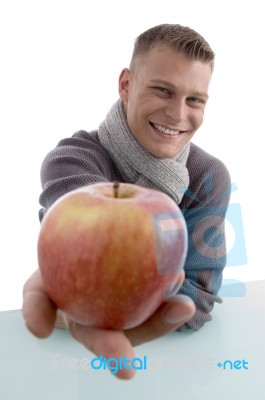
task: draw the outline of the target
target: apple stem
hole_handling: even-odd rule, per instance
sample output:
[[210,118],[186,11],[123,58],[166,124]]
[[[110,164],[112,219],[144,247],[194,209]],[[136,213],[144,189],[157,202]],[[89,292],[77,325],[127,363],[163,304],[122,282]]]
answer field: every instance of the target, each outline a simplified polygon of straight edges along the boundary
[[114,198],[118,198],[118,191],[120,184],[118,181],[115,181],[113,184]]

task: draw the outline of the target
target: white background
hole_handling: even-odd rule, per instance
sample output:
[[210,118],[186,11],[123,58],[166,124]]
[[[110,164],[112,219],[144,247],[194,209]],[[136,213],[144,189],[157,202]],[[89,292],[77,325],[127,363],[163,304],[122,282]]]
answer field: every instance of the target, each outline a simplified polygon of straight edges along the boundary
[[[22,299],[21,293],[24,281],[37,267],[36,245],[39,228],[38,212],[39,208],[38,198],[41,191],[39,173],[42,159],[62,138],[70,136],[79,129],[91,130],[97,128],[118,95],[117,88],[118,75],[123,67],[128,67],[134,40],[138,34],[152,26],[162,23],[178,23],[192,27],[206,38],[216,53],[216,64],[204,124],[197,133],[194,142],[225,162],[238,189],[231,197],[231,203],[241,203],[248,258],[247,265],[226,268],[224,277],[244,281],[265,279],[264,261],[261,255],[264,222],[263,199],[264,156],[262,149],[262,138],[264,134],[265,96],[264,63],[265,33],[262,1],[231,0],[227,1],[211,0],[159,0],[95,0],[0,0],[0,130],[1,134],[0,157],[1,184],[0,215],[1,260],[0,267],[0,310],[20,308]],[[233,245],[233,231],[228,236],[228,247]]]

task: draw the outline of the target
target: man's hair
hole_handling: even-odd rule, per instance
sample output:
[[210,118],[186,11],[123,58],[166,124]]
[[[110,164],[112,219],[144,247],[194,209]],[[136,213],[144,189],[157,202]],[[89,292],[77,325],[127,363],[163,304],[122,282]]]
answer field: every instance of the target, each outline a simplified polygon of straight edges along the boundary
[[148,29],[137,37],[134,44],[134,50],[132,56],[130,67],[132,68],[136,57],[147,52],[156,46],[167,46],[177,52],[185,55],[192,59],[201,61],[205,63],[210,63],[213,71],[215,54],[205,39],[193,29],[177,24],[162,24]]

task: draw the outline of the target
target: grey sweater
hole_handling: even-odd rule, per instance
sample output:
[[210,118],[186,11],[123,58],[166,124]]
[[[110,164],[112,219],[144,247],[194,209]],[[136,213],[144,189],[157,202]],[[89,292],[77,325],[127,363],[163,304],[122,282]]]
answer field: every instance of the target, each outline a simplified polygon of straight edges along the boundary
[[[197,332],[207,321],[212,319],[210,314],[215,302],[223,302],[217,294],[222,284],[222,272],[226,262],[226,256],[224,230],[224,220],[229,201],[231,184],[228,170],[222,162],[209,154],[196,145],[192,143],[187,163],[190,179],[190,184],[179,206],[182,211],[187,224],[189,241],[188,248],[188,253],[184,267],[186,276],[184,283],[179,292],[187,295],[193,299],[196,305],[196,313],[180,330],[190,328]],[[71,137],[61,140],[55,149],[48,153],[42,164],[41,171],[41,180],[43,191],[40,196],[41,209],[39,215],[41,221],[47,209],[60,197],[66,193],[79,187],[98,182],[107,182],[116,180],[123,182],[121,175],[107,152],[102,146],[99,140],[97,131],[88,132],[84,131],[79,131]]]

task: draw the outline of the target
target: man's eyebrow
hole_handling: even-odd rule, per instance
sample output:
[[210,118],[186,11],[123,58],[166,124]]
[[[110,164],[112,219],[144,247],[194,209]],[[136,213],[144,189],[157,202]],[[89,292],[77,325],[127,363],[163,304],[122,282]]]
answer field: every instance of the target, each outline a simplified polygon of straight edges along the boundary
[[[151,84],[164,85],[173,90],[176,91],[177,89],[174,85],[169,82],[165,80],[157,79],[153,80],[150,80],[150,82]],[[190,95],[198,97],[203,97],[207,99],[209,98],[209,95],[206,93],[201,92],[194,90],[196,91],[191,91]]]

